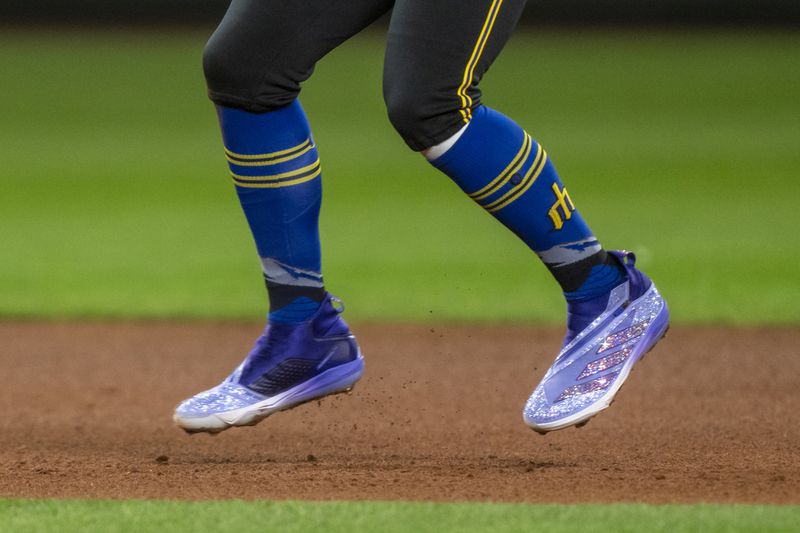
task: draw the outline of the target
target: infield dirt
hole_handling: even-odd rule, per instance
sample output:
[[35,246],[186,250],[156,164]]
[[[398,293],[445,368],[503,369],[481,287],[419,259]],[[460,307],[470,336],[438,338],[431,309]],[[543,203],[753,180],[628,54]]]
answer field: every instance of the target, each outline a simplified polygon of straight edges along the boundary
[[215,499],[347,499],[474,500],[552,502],[727,502],[800,503],[800,365],[798,328],[741,328],[677,327],[637,367],[613,407],[580,429],[573,428],[541,436],[524,427],[521,406],[552,360],[560,342],[560,330],[549,328],[358,324],[356,330],[367,360],[367,374],[350,395],[341,395],[275,415],[253,428],[232,429],[214,437],[185,434],[171,425],[171,410],[180,399],[218,383],[238,362],[261,329],[256,323],[40,323],[0,322],[0,361],[5,379],[0,394],[0,497]]

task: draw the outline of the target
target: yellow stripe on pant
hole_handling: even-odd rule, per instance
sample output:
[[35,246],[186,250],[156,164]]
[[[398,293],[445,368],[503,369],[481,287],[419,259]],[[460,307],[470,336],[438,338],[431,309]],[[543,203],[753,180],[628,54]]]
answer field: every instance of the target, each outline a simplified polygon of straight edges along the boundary
[[464,71],[462,82],[458,89],[457,93],[461,102],[461,107],[459,111],[465,124],[468,124],[471,119],[471,112],[472,100],[467,91],[473,81],[475,67],[479,61],[492,30],[498,13],[503,0],[493,0],[480,33]]

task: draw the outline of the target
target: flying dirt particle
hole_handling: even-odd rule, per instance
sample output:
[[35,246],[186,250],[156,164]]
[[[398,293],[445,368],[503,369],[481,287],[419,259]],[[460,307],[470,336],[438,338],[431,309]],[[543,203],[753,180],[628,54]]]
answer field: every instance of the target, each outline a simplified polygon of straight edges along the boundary
[[662,474],[658,474],[660,475],[656,475],[655,478],[657,480],[665,480],[666,478],[666,476]]
[[169,457],[165,455],[161,455],[157,457],[156,457],[155,461],[160,464],[164,464],[168,462],[169,461]]

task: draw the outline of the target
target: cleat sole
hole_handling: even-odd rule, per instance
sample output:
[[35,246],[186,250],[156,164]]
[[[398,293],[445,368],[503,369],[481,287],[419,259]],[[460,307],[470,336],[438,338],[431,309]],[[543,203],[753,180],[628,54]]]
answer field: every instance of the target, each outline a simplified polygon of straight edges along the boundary
[[354,361],[332,369],[292,388],[279,395],[241,409],[222,413],[217,413],[201,418],[182,417],[177,414],[173,417],[174,423],[189,434],[206,433],[214,436],[232,427],[254,426],[275,413],[290,410],[313,401],[319,401],[329,396],[350,392],[363,373],[363,357],[359,355]]

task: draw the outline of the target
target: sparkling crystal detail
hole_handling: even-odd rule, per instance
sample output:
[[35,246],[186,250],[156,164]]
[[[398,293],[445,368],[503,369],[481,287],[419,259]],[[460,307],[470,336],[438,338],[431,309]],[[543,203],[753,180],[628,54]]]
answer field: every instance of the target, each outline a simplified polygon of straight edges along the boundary
[[576,381],[582,380],[588,377],[618,365],[627,360],[632,351],[632,347],[627,347],[618,351],[588,363],[581,373],[577,376]]
[[648,318],[619,331],[609,334],[603,342],[599,346],[596,352],[598,354],[602,353],[621,344],[625,343],[640,336],[646,331],[651,319],[648,316]]
[[596,401],[604,394],[605,390],[600,390],[571,398],[557,403],[551,403],[546,400],[543,388],[537,388],[529,400],[526,405],[526,411],[529,417],[544,422],[555,420],[567,416],[592,404]]
[[606,388],[612,384],[619,372],[614,372],[607,375],[587,382],[574,385],[567,388],[561,393],[554,403],[556,403],[578,396],[606,389]]
[[[620,382],[622,366],[613,367],[614,358],[622,357],[621,352],[628,352],[618,365],[631,363],[631,359],[640,357],[654,341],[646,335],[664,309],[665,304],[656,288],[652,285],[647,293],[622,309],[622,304],[629,299],[628,283],[616,288],[612,293],[607,310],[599,316],[570,343],[562,349],[554,362],[527,401],[524,409],[526,421],[538,424],[549,424],[560,421],[608,400],[609,390]],[[574,377],[577,371],[566,370],[573,364],[578,364],[583,370],[581,379],[595,379],[586,383],[576,384]],[[549,399],[546,390],[548,384],[553,396],[558,396],[554,401]],[[590,372],[596,369],[607,373],[599,376]],[[641,346],[647,340],[647,346]]]
[[264,397],[240,385],[226,381],[216,387],[198,394],[182,403],[177,410],[179,414],[199,416],[212,413],[229,411],[246,407],[264,399]]

